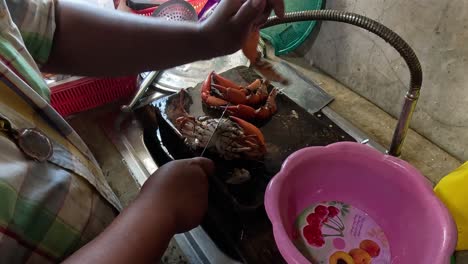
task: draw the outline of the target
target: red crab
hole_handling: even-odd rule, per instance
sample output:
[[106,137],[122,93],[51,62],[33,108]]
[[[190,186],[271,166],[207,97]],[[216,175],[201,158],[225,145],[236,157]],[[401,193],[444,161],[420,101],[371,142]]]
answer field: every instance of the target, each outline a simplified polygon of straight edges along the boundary
[[266,153],[265,139],[261,131],[251,123],[233,116],[221,119],[204,116],[197,117],[191,116],[187,113],[184,107],[184,99],[186,95],[186,90],[181,90],[179,96],[179,103],[171,115],[176,116],[175,124],[178,129],[185,138],[185,143],[193,149],[201,149],[207,147],[211,138],[211,143],[208,149],[213,152],[217,153],[222,157],[228,160],[244,158],[254,160],[261,159]]
[[[203,84],[201,91],[201,97],[203,102],[207,105],[213,107],[227,108],[228,113],[232,116],[236,116],[246,120],[266,120],[276,113],[277,109],[276,103],[277,89],[275,88],[268,94],[268,81],[258,79],[246,87],[240,86],[229,80],[213,72],[211,72]],[[254,107],[259,105],[262,104],[262,106],[256,109]]]

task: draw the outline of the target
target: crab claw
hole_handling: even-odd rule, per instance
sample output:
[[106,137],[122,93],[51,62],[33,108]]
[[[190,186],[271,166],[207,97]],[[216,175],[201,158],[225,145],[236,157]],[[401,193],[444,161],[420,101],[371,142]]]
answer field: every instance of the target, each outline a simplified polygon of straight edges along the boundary
[[[228,105],[229,103],[240,104],[245,104],[247,100],[246,92],[247,90],[227,79],[217,74],[213,70],[208,76],[202,85],[201,92],[201,97],[203,102],[210,106],[216,107]],[[218,95],[219,97],[215,96]]]
[[229,106],[223,108],[227,109],[228,113],[232,116],[238,117],[247,120],[266,120],[268,119],[277,112],[276,97],[279,91],[275,88],[269,94],[266,102],[261,108],[255,109],[247,105],[242,105],[242,104],[234,106]]
[[225,106],[229,104],[227,101],[210,95],[204,101],[208,106],[217,107]]
[[[247,98],[247,104],[252,105],[257,105],[263,102],[267,99],[268,95],[268,85],[269,83],[267,81],[263,82],[259,80],[257,81],[259,82],[256,81],[249,86],[252,88],[246,88],[252,90],[248,90],[252,92]],[[255,89],[251,87],[253,87],[258,87]]]
[[247,102],[247,98],[244,91],[234,88],[232,88],[216,84],[212,84],[212,87],[221,93],[223,98],[225,98],[227,102],[228,101],[234,104],[244,104]]
[[274,114],[277,112],[276,97],[278,93],[278,91],[275,87],[270,93],[268,97],[267,101],[264,106],[256,110],[255,114],[255,118],[264,120],[269,118]]
[[245,105],[238,105],[234,106],[230,106],[226,107],[229,114],[235,116],[239,117],[246,120],[251,120],[255,119],[256,115],[256,110],[253,108],[249,106]]
[[206,102],[211,95],[211,84],[214,72],[211,72],[206,79],[202,85],[201,92],[201,96],[203,101]]
[[244,89],[230,80],[229,80],[214,72],[212,72],[212,82],[219,85],[227,88],[231,88],[239,90],[240,90]]
[[257,127],[250,123],[242,119],[236,117],[230,116],[230,119],[234,122],[238,124],[243,130],[245,135],[249,136],[253,136],[257,139],[259,144],[264,150],[265,146],[265,141],[264,137],[262,133]]
[[261,88],[262,84],[263,84],[261,80],[260,79],[256,79],[255,81],[250,84],[246,87],[244,87],[250,91],[254,91],[260,88]]

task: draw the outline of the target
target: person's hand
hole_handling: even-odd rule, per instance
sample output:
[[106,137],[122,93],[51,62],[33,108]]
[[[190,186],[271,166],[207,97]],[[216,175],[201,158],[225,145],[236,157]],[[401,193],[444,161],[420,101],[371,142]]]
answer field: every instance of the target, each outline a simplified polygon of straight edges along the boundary
[[166,215],[174,225],[173,226],[174,232],[181,233],[191,230],[200,224],[207,209],[208,199],[208,176],[214,172],[214,165],[211,160],[203,158],[193,158],[195,159],[179,160],[171,162],[159,168],[156,173],[149,178],[142,188],[139,199],[149,199],[154,203],[158,203],[158,209],[165,211],[160,213]]
[[208,46],[212,51],[215,56],[219,56],[234,53],[240,49],[251,32],[258,29],[267,19],[273,8],[278,16],[283,16],[284,12],[284,0],[222,0],[213,13],[208,19],[201,24],[200,29],[202,35],[204,35],[205,42],[199,44]]
[[150,177],[144,185],[138,197],[95,239],[73,254],[70,258],[66,259],[66,263],[153,263],[155,259],[160,259],[174,234],[188,231],[200,224],[207,208],[208,196],[208,175],[214,173],[214,165],[210,160],[202,158],[174,161],[158,169],[156,173]]

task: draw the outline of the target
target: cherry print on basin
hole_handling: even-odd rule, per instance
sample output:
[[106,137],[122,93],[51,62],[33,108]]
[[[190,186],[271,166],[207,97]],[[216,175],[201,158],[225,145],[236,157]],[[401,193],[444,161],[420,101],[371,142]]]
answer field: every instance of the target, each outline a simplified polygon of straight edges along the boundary
[[391,257],[389,244],[384,232],[376,222],[366,213],[357,208],[342,202],[332,201],[318,203],[309,207],[297,218],[293,235],[294,243],[304,256],[313,263],[350,264],[385,264],[390,263]]

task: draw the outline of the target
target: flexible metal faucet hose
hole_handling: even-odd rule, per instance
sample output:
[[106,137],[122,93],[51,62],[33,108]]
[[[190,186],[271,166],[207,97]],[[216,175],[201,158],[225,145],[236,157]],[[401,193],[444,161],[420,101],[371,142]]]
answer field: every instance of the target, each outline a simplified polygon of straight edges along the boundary
[[393,137],[389,152],[390,155],[397,156],[401,155],[401,149],[407,134],[412,116],[416,106],[422,84],[423,77],[420,62],[412,48],[397,34],[385,26],[376,21],[361,15],[345,11],[331,10],[311,10],[309,11],[303,11],[286,13],[284,17],[280,18],[275,16],[269,18],[267,22],[261,28],[265,28],[285,23],[318,20],[341,22],[354,25],[367,30],[377,35],[383,39],[396,49],[405,61],[409,69],[411,78],[408,92],[405,97],[405,101]]

